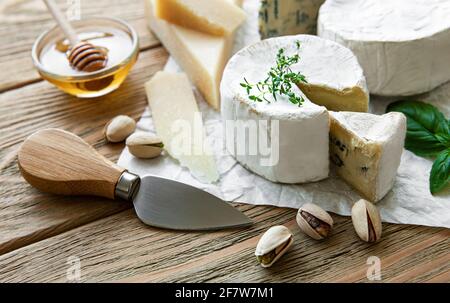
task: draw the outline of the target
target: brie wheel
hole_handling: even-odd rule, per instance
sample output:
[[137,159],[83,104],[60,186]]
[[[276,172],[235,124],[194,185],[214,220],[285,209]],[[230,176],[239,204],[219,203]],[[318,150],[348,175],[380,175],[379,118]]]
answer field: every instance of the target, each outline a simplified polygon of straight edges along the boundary
[[355,54],[364,71],[370,92],[379,95],[411,95],[428,91],[445,82],[450,80],[450,1],[444,0],[329,0],[320,8],[318,22],[318,36],[335,41],[351,49]]
[[[304,97],[305,101],[301,107],[290,102],[285,95],[277,95],[277,101],[272,99],[270,103],[266,102],[256,102],[249,100],[247,93],[239,84],[246,79],[251,83],[255,83],[264,79],[270,69],[275,63],[277,51],[281,48],[285,48],[286,54],[296,53],[295,42],[300,39],[307,44],[311,36],[291,36],[265,40],[243,49],[233,56],[226,66],[221,84],[221,112],[226,132],[225,136],[227,149],[242,165],[255,173],[275,182],[294,183],[317,181],[328,177],[329,169],[328,143],[329,123],[328,111],[324,107],[313,104],[294,84],[293,90],[296,94]],[[251,152],[252,148],[260,147],[265,141],[270,143],[270,153]],[[258,134],[250,132],[256,125]],[[229,127],[233,122],[242,127]],[[316,42],[323,39],[312,37]],[[261,136],[265,137],[264,142],[260,142]],[[303,45],[304,50],[311,46]]]

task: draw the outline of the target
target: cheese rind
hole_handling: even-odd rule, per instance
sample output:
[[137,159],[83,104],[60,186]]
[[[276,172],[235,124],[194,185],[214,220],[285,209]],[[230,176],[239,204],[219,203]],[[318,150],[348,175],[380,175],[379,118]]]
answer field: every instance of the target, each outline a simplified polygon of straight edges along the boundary
[[259,12],[259,31],[262,39],[279,36],[301,34],[316,34],[317,15],[320,7],[325,0],[261,0]]
[[218,180],[219,176],[214,157],[209,147],[206,143],[201,114],[198,108],[192,89],[191,85],[186,75],[182,73],[158,72],[145,85],[148,101],[152,114],[152,118],[157,134],[161,137],[165,148],[171,156],[179,161],[181,165],[187,167],[194,176],[200,180],[206,182],[213,182]]
[[403,150],[406,133],[406,118],[402,113],[393,112],[381,116],[367,113],[343,112],[330,112],[330,157],[336,168],[337,174],[370,201],[376,202],[383,198],[393,186]]
[[305,95],[313,102],[319,105],[325,106],[328,110],[339,111],[350,111],[367,112],[369,104],[369,93],[363,71],[353,53],[347,48],[337,43],[314,36],[306,35],[298,35],[293,37],[301,42],[300,62],[294,66],[295,70],[301,71],[307,79],[307,83],[300,83],[299,86]]
[[355,54],[364,71],[370,92],[374,94],[390,96],[409,95],[426,92],[449,80],[450,76],[450,1],[444,0],[349,0],[345,1],[335,0],[329,0],[320,8],[318,22],[318,36],[335,41],[351,49]]
[[[220,108],[219,86],[225,64],[231,54],[233,43],[233,35],[225,37],[214,36],[182,27],[157,18],[154,14],[155,0],[146,0],[146,15],[149,27],[153,31],[175,59],[180,66],[187,74],[189,78],[202,94],[207,102],[215,109]],[[242,4],[242,0],[229,0],[238,5]]]
[[210,0],[206,1],[202,0],[156,0],[156,16],[171,23],[209,34],[221,36],[232,34],[245,20],[246,16],[244,11],[229,1],[225,0]]
[[[300,53],[300,59],[298,63],[292,66],[293,71],[299,71],[306,77],[307,83],[299,83],[299,87],[309,100],[318,105],[325,106],[328,110],[339,111],[350,111],[367,112],[369,104],[369,95],[363,71],[353,53],[347,48],[335,42],[310,35],[296,35],[269,39],[265,42],[261,41],[261,51],[270,53],[266,60],[268,60],[267,68],[274,64],[274,57],[273,52],[279,50],[274,48],[285,47],[287,52],[293,53],[297,51],[295,42],[299,40],[301,44]],[[261,69],[263,73],[267,70]]]
[[[240,85],[245,77],[251,84],[263,80],[270,67],[274,65],[277,52],[280,47],[284,47],[287,55],[291,53],[296,40],[302,38],[301,36],[269,39],[262,41],[241,50],[231,58],[225,69],[221,85],[221,95],[222,99],[221,112],[226,132],[226,145],[228,150],[242,165],[255,173],[275,182],[290,183],[300,183],[317,181],[328,177],[329,169],[328,141],[329,125],[328,111],[324,107],[313,104],[308,99],[296,86],[292,88],[295,93],[304,97],[305,101],[301,107],[290,102],[286,96],[282,95],[277,96],[277,101],[269,102],[256,102],[249,100],[247,93]],[[244,141],[239,139],[239,134],[246,133],[245,129],[232,129],[228,128],[229,123],[240,123],[246,126],[258,122],[258,135],[262,134],[271,144],[271,156],[275,154],[277,160],[268,165],[263,164],[268,157],[261,153],[238,153],[239,149],[249,151],[255,146],[260,146],[261,141],[254,141],[255,134],[246,136]],[[267,125],[259,126],[265,121]]]

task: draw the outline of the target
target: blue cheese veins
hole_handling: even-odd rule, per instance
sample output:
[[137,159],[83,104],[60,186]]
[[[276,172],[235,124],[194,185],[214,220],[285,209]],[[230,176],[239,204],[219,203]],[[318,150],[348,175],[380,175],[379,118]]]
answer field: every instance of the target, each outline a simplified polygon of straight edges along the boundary
[[262,39],[278,36],[300,34],[316,34],[316,27],[318,11],[324,0],[262,0],[259,12],[259,30]]

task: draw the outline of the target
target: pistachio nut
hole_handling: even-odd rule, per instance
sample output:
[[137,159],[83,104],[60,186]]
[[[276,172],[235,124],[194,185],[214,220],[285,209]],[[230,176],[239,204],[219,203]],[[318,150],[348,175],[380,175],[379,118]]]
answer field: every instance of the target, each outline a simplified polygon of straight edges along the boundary
[[319,240],[326,238],[328,236],[333,225],[333,220],[331,216],[324,210],[318,206],[314,204],[307,203],[300,208],[297,214],[296,220],[301,230],[306,234],[314,239]]
[[162,140],[158,137],[152,134],[143,132],[138,132],[129,136],[126,140],[126,144],[130,153],[134,156],[140,158],[152,158],[156,157],[160,155],[164,146]]
[[266,268],[271,266],[286,252],[293,242],[293,238],[292,234],[288,228],[284,226],[273,226],[263,234],[258,243],[256,249],[255,254],[259,263],[261,264],[261,266]]
[[380,214],[376,206],[368,201],[361,199],[353,205],[351,213],[353,225],[355,230],[358,235],[363,241],[370,242],[375,242],[380,239],[382,231],[382,226]]
[[124,115],[119,115],[109,121],[105,127],[104,133],[106,138],[109,142],[119,142],[123,141],[132,133],[133,133],[136,127],[136,123],[135,120],[128,116]]

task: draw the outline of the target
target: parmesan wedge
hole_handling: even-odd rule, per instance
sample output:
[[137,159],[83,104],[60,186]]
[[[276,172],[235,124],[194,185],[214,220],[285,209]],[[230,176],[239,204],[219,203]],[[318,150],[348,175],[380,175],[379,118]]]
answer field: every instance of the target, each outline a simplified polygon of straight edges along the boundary
[[210,183],[218,180],[219,176],[214,157],[210,148],[205,139],[203,124],[200,111],[199,110],[189,81],[185,73],[173,73],[161,71],[155,74],[154,77],[145,84],[146,91],[154,125],[158,136],[162,139],[165,148],[170,155],[179,161],[182,166],[187,167],[194,176],[201,181]]
[[[225,65],[231,54],[234,39],[234,35],[224,37],[211,35],[196,31],[170,23],[155,16],[155,4],[156,0],[145,0],[146,8],[146,13],[148,24],[151,29],[187,75],[191,81],[198,89],[207,101],[214,109],[218,110],[220,106],[220,102],[219,87]],[[242,0],[227,0],[239,6],[242,4]]]
[[225,0],[156,0],[156,16],[169,22],[198,31],[213,35],[224,36],[232,34],[245,20],[246,16],[244,11],[229,1]]

